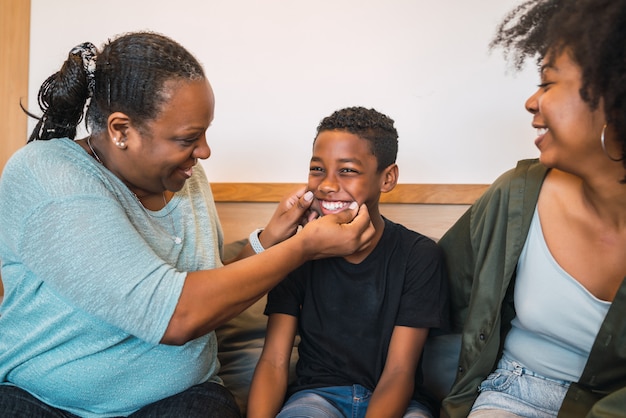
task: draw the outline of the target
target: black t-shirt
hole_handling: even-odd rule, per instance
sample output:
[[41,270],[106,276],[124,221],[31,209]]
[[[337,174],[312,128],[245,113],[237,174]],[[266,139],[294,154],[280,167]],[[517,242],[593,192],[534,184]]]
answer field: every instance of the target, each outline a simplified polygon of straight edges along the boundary
[[[296,369],[297,380],[290,386],[289,394],[308,388],[359,384],[374,391],[383,370],[394,325],[418,328],[442,328],[448,326],[448,298],[447,279],[441,250],[433,240],[385,219],[385,230],[375,249],[360,264],[352,264],[340,257],[309,261],[294,271],[269,293],[265,314],[282,313],[298,317],[298,330],[301,340],[298,347],[299,357]],[[416,376],[415,400],[424,401],[420,371]]]

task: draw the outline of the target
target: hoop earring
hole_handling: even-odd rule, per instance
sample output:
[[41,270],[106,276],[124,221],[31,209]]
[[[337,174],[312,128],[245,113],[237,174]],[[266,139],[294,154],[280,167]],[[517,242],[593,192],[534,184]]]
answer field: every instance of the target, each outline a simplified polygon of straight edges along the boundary
[[602,149],[605,154],[611,161],[618,162],[623,161],[623,157],[618,159],[616,159],[609,155],[605,145],[605,132],[607,125],[608,124],[605,124],[602,131],[600,139]]

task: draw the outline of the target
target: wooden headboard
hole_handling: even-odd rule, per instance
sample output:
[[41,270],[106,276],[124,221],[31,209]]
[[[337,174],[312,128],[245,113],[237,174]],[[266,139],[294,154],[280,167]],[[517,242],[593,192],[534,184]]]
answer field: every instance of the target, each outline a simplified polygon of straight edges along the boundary
[[[490,186],[486,184],[398,184],[392,191],[381,195],[381,203],[432,204],[471,204]],[[212,183],[213,194],[216,202],[278,202],[284,196],[303,185],[295,183]]]
[[[434,239],[438,240],[445,232],[467,209],[470,205],[404,204],[383,203],[380,210],[384,216],[395,222],[402,224],[408,228],[417,231]],[[247,237],[254,230],[267,224],[276,207],[276,203],[242,202],[217,202],[216,204],[226,243]]]
[[[381,213],[390,219],[437,240],[486,189],[489,185],[477,184],[399,184],[393,191],[381,195]],[[292,183],[212,183],[212,188],[227,243],[242,238],[246,238],[251,231],[265,225],[269,220],[279,200],[303,185]]]

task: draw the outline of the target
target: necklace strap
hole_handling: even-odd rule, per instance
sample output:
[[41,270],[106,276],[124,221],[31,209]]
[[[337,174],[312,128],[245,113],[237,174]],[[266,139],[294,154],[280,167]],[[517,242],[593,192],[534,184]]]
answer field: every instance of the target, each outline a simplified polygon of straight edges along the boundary
[[104,166],[104,165],[98,155],[95,151],[90,142],[91,136],[92,135],[88,136],[86,141],[88,146],[96,160],[102,165]]

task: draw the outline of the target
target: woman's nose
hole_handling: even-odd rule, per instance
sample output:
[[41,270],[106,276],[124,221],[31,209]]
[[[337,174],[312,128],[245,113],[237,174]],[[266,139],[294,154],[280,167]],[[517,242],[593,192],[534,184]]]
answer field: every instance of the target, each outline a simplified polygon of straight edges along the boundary
[[207,159],[209,158],[211,154],[211,150],[206,139],[206,137],[203,137],[198,143],[195,149],[194,150],[194,157],[198,159]]
[[536,91],[538,92],[536,92],[527,99],[525,103],[525,108],[529,113],[533,114],[537,113],[538,109],[538,98],[539,90]]

